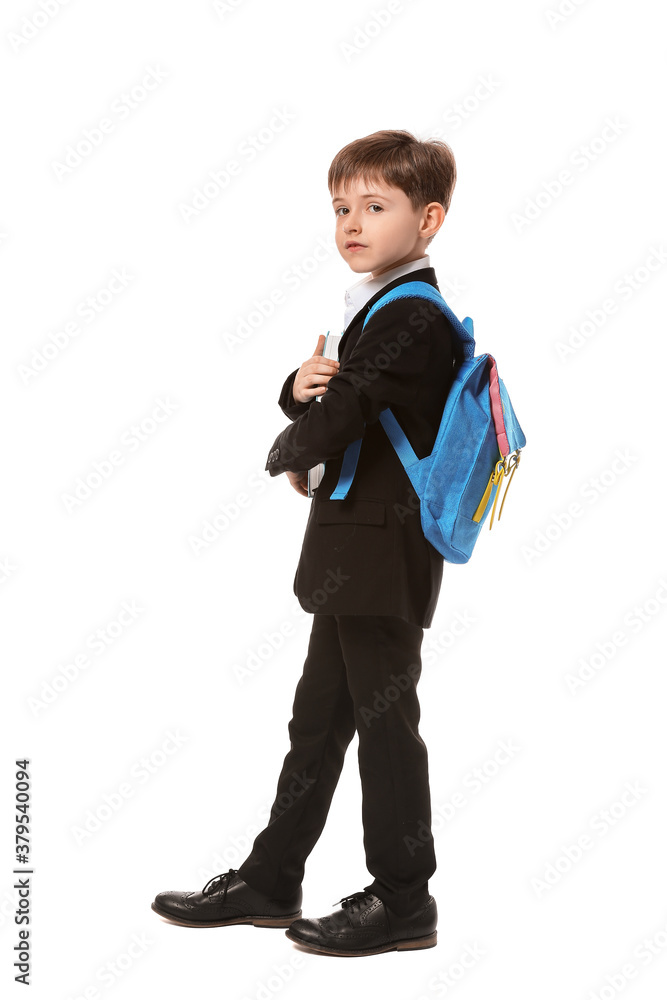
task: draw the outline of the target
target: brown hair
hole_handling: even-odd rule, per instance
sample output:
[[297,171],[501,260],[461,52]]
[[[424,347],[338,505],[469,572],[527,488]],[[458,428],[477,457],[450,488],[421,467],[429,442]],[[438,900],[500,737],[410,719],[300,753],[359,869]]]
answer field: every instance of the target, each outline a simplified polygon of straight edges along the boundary
[[339,187],[345,188],[348,181],[358,176],[368,182],[377,180],[402,189],[416,211],[431,202],[440,202],[447,214],[456,180],[456,166],[453,152],[445,142],[437,139],[419,140],[412,133],[402,130],[381,130],[349,143],[338,152],[331,163],[328,174],[328,184],[331,195]]

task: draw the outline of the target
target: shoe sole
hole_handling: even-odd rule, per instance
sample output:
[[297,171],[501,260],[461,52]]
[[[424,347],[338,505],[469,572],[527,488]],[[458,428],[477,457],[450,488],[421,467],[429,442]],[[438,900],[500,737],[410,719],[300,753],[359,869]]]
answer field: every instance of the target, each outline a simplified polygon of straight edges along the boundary
[[369,956],[395,950],[415,950],[434,947],[437,943],[437,931],[422,937],[391,942],[373,949],[357,950],[338,950],[306,941],[299,937],[288,929],[285,933],[289,939],[309,950],[319,953],[344,957]]
[[288,928],[293,921],[301,917],[303,911],[281,917],[269,917],[260,915],[232,918],[222,921],[213,922],[195,921],[187,921],[177,918],[168,912],[161,909],[152,903],[150,908],[161,917],[179,926],[196,927],[215,927],[239,924],[251,924],[258,927],[267,927]]

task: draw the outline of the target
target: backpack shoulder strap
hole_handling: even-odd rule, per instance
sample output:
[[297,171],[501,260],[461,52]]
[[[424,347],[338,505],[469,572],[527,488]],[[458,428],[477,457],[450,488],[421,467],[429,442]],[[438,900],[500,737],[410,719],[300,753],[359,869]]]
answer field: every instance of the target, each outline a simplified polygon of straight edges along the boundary
[[[395,299],[417,297],[431,301],[441,309],[452,325],[463,351],[464,360],[473,359],[475,350],[475,344],[472,320],[468,316],[461,322],[450,309],[438,289],[426,282],[417,280],[403,283],[391,289],[377,300],[368,312],[362,327],[362,333],[368,320],[376,311]],[[406,436],[390,409],[387,407],[380,413],[379,418],[405,469],[419,461]],[[345,451],[338,481],[329,499],[345,499],[351,486],[357,466],[362,439],[360,438],[348,445]]]
[[362,331],[370,318],[375,312],[390,302],[397,299],[419,297],[432,302],[438,306],[452,325],[462,347],[465,360],[474,358],[475,344],[472,319],[468,316],[461,322],[447,304],[441,293],[432,285],[424,281],[416,280],[403,283],[392,288],[373,304],[364,321]]

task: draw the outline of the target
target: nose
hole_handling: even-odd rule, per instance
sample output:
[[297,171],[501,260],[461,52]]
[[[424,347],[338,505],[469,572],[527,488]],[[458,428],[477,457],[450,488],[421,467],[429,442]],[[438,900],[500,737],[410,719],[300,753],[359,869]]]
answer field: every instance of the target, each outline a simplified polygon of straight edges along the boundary
[[356,233],[359,231],[359,227],[351,211],[345,218],[343,225],[343,230],[346,235],[352,232]]

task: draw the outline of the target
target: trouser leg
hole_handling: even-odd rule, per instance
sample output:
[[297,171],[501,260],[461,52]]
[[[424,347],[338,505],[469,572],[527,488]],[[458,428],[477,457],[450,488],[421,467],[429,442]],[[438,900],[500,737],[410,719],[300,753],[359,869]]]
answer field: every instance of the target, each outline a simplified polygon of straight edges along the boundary
[[355,732],[355,723],[345,664],[339,643],[337,616],[315,613],[304,668],[295,692],[292,717],[288,725],[291,748],[284,759],[267,827],[256,836],[250,854],[239,869],[240,876],[254,888],[278,899],[289,896],[301,884],[306,860],[322,832],[343,765],[346,750]]
[[362,814],[367,868],[375,880],[367,887],[399,914],[408,915],[428,899],[428,880],[436,868],[432,829],[427,750],[418,728],[420,713],[417,685],[421,672],[421,648],[423,629],[394,616],[337,616],[341,650],[346,663],[348,684],[354,705],[354,717],[359,736],[358,758],[362,788]]

